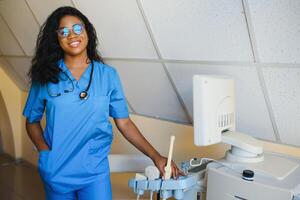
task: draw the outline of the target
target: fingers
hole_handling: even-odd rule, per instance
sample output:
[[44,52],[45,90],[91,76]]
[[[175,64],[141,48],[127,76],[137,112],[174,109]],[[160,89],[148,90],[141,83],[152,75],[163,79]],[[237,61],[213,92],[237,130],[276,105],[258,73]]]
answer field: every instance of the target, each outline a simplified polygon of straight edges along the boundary
[[165,170],[163,165],[162,167],[159,168],[161,169],[159,169],[162,177],[166,176],[165,175]]
[[172,160],[172,176],[174,179],[178,179],[179,176],[185,176],[185,175],[176,165]]
[[172,176],[174,179],[178,179],[179,176],[186,176],[186,174],[178,168],[176,164],[172,161]]
[[183,171],[179,170],[178,172],[180,176],[186,176],[186,175]]
[[[167,158],[164,157],[160,157],[162,158],[158,160],[155,164],[159,170],[161,175],[163,178],[164,180],[165,174],[165,167],[167,163]],[[174,179],[176,179],[180,176],[185,176],[184,172],[181,171],[177,166],[174,161],[172,161],[171,166],[171,171],[172,169],[171,176]]]
[[174,169],[173,178],[176,179],[178,178],[178,169],[176,165],[175,164]]
[[165,158],[163,158],[163,160],[160,166],[160,169],[162,177],[165,178],[165,170],[166,162],[167,162]]
[[176,179],[176,168],[173,164],[172,162],[171,169],[172,167],[172,171],[171,176],[174,178],[172,179]]

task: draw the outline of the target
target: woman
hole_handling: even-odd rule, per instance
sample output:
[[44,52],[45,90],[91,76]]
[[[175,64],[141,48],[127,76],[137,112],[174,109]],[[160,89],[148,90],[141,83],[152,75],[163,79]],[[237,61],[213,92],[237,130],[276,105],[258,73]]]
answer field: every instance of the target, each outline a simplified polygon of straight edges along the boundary
[[[146,155],[150,157],[163,175],[166,158],[161,156],[147,141],[142,135],[129,117],[126,102],[119,77],[115,69],[105,64],[96,49],[97,39],[94,27],[84,15],[76,9],[71,7],[60,7],[50,15],[41,29],[37,39],[36,53],[32,61],[32,66],[29,73],[32,83],[23,113],[26,118],[26,129],[30,138],[39,151],[39,158],[38,165],[39,173],[43,181],[47,200],[64,200],[77,198],[81,200],[104,200],[112,198],[111,192],[108,156],[113,136],[109,116],[113,118],[117,127],[126,139]],[[46,126],[44,132],[41,127],[40,121],[46,109]],[[172,174],[175,178],[181,173],[173,162],[172,165]]]

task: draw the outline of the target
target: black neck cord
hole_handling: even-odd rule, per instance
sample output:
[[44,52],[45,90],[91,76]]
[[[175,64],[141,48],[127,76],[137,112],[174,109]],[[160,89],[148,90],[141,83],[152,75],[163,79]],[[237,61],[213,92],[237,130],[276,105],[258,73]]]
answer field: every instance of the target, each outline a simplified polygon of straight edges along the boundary
[[84,91],[80,92],[79,96],[80,98],[80,99],[84,100],[82,99],[87,99],[88,97],[88,91],[90,87],[92,81],[94,66],[94,62],[92,61],[91,60],[92,64],[92,68],[91,70],[89,82],[87,87]]
[[87,92],[89,90],[92,80],[93,75],[94,65],[93,61],[91,61],[92,63],[92,67],[90,75],[90,79],[87,87],[85,91]]

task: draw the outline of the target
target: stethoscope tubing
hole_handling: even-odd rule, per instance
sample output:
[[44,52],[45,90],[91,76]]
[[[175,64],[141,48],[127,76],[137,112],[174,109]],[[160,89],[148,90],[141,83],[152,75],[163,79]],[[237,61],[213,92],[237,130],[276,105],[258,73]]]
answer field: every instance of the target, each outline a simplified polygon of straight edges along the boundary
[[[80,92],[79,97],[82,100],[84,100],[88,98],[88,91],[90,87],[92,81],[94,68],[94,63],[95,62],[91,61],[92,63],[92,67],[91,71],[88,85],[86,89]],[[67,78],[71,81],[72,85],[72,89],[71,91],[67,90],[63,91],[66,93],[72,92],[74,89],[74,84],[72,80],[66,72],[59,70],[63,73],[64,73]],[[61,93],[59,93],[56,95],[51,94],[49,91],[48,84],[47,85],[47,90],[48,94],[52,97],[57,97],[61,96]]]
[[93,77],[94,63],[95,62],[91,61],[92,63],[92,67],[91,71],[88,85],[86,89],[80,93],[79,97],[81,98],[79,99],[87,99],[88,95],[88,91],[90,87],[92,80]]

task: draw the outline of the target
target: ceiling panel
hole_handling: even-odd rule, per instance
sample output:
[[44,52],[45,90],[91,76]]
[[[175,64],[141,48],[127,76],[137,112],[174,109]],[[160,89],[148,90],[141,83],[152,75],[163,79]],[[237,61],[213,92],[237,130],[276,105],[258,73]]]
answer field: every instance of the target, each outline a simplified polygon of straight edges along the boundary
[[7,58],[8,61],[17,73],[23,80],[24,82],[29,83],[29,80],[27,74],[31,65],[31,58]]
[[72,4],[70,0],[42,0],[44,1],[38,0],[26,0],[33,11],[40,25],[41,25],[45,22],[47,17],[57,8],[63,6],[72,6]]
[[300,129],[299,125],[300,119],[300,68],[276,68],[266,67],[263,71],[267,87],[274,113],[276,122],[281,139],[283,143],[295,145],[300,146]]
[[4,22],[2,17],[0,17],[0,28],[1,26],[0,33],[0,50],[2,54],[7,55],[24,55],[21,48],[9,29],[6,23]]
[[154,0],[150,1],[146,0],[141,0],[142,4],[154,35],[156,41],[163,57],[168,59],[191,60],[208,60],[241,61],[253,61],[250,43],[242,7],[240,0],[205,0],[201,1],[197,0],[182,1],[178,0]]
[[27,89],[27,85],[26,83],[14,69],[7,61],[5,58],[1,58],[0,56],[0,67],[4,69],[4,70],[7,74],[16,84],[21,90],[25,90]]
[[128,62],[114,61],[110,61],[107,63],[113,66],[118,70],[120,75],[127,98],[130,103],[137,114],[140,114],[178,122],[187,123],[189,122],[177,97],[173,89],[161,64],[157,63]]
[[180,94],[188,108],[190,115],[193,116],[192,78],[193,74],[208,74],[227,75],[232,77],[235,79],[236,95],[236,102],[237,130],[265,140],[274,141],[274,134],[271,122],[268,113],[257,75],[256,69],[255,67],[223,66],[192,64],[168,64],[167,67],[176,86]]
[[76,0],[76,6],[80,8],[83,12],[89,18],[96,28],[99,41],[100,51],[104,57],[123,57],[146,58],[157,58],[156,53],[139,10],[136,1],[130,0]]
[[284,1],[280,0],[270,1],[252,0],[248,2],[250,10],[256,44],[258,51],[260,61],[265,62],[297,63],[300,63],[300,1],[296,0],[290,0]]
[[32,14],[30,10],[24,0],[2,0],[4,1],[0,1],[0,12],[1,14],[4,18],[10,28],[13,32],[19,42],[27,55],[33,55],[34,50],[37,36],[38,35],[39,27]]

